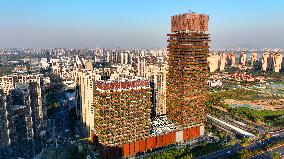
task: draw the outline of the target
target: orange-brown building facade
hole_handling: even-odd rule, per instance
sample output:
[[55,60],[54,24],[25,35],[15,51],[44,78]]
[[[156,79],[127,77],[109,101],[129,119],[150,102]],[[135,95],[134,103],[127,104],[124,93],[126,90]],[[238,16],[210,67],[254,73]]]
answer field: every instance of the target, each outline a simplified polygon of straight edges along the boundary
[[101,146],[101,157],[107,159],[123,158],[134,157],[140,154],[154,150],[158,148],[159,148],[176,144],[180,143],[197,138],[199,138],[204,132],[204,126],[202,125],[198,125],[200,126],[195,126],[178,131],[175,131],[167,133],[163,135],[155,136],[148,137],[142,140],[139,140],[135,142],[129,142],[124,144],[113,146]]
[[202,123],[204,121],[206,112],[204,104],[207,98],[207,85],[208,73],[207,58],[209,54],[209,43],[208,24],[209,16],[203,14],[187,13],[174,16],[171,19],[171,29],[172,33],[168,34],[169,38],[168,51],[169,51],[168,62],[169,67],[167,77],[167,117],[176,124],[186,127]]

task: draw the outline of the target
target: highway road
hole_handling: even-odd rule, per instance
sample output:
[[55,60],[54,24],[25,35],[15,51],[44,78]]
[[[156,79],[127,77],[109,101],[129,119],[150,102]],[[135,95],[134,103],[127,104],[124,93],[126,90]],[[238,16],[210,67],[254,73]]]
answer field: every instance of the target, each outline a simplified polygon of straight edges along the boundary
[[257,142],[254,142],[247,146],[245,146],[245,149],[247,149],[251,151],[258,149],[263,148],[270,144],[276,143],[277,141],[284,140],[284,136],[274,136],[274,137],[263,139],[265,140],[261,140]]
[[[218,151],[214,152],[204,156],[198,157],[198,159],[214,159],[227,158],[230,156],[231,156],[244,149],[247,149],[251,151],[258,149],[260,149],[272,143],[274,143],[281,140],[284,140],[284,131],[283,131],[275,133],[271,138],[268,138],[254,142],[244,147],[242,146],[238,143],[235,145],[225,149]],[[264,158],[270,155],[274,152],[282,152],[283,155],[284,147],[284,146],[282,146],[272,151],[267,152],[262,154]],[[258,157],[262,157],[260,154],[259,156],[255,156]]]
[[284,153],[284,145],[280,145],[282,146],[279,146],[270,150],[266,151],[265,152],[255,156],[250,159],[267,159],[265,158],[269,159],[267,158],[271,159],[273,155],[273,153],[277,153],[281,155],[283,155]]

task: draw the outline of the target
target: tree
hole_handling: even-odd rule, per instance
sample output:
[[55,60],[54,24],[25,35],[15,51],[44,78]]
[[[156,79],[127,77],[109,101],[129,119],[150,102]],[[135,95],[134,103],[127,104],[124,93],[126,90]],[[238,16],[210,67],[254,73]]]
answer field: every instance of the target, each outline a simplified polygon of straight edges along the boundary
[[247,159],[247,158],[251,157],[252,154],[251,151],[250,151],[246,149],[242,150],[239,154],[239,158],[243,159]]
[[79,153],[78,147],[74,147],[74,149],[73,147],[69,155],[69,157],[71,159],[82,159],[86,158],[86,153],[84,151],[80,152]]
[[281,155],[279,153],[275,152],[273,152],[272,157],[273,155],[273,159],[280,159],[281,157]]
[[242,138],[241,143],[243,145],[250,143],[249,142],[249,138]]

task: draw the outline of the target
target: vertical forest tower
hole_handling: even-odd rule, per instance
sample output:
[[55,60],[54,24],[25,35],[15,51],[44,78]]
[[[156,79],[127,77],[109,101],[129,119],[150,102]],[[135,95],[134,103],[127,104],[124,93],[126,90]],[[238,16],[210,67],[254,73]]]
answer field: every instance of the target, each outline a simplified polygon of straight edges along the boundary
[[171,17],[171,34],[168,34],[169,37],[168,42],[168,52],[169,50],[168,61],[169,67],[167,75],[167,110],[168,118],[177,124],[183,127],[189,127],[203,123],[206,113],[204,103],[207,98],[207,80],[208,74],[207,57],[209,54],[209,44],[208,23],[209,15],[190,13],[176,15]]

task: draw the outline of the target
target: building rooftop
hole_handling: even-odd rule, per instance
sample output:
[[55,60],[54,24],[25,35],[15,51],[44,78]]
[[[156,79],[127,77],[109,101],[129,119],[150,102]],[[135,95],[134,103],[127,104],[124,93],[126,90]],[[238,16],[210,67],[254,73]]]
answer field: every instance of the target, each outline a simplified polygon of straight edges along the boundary
[[181,31],[208,31],[208,26],[209,16],[204,14],[189,13],[186,13],[177,15],[171,17],[171,30],[172,32]]

